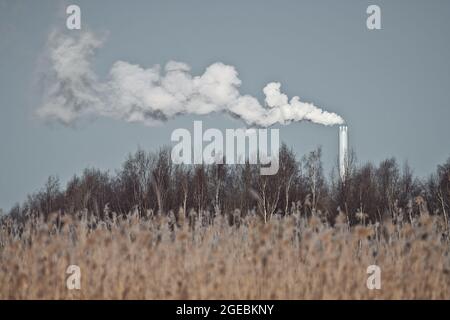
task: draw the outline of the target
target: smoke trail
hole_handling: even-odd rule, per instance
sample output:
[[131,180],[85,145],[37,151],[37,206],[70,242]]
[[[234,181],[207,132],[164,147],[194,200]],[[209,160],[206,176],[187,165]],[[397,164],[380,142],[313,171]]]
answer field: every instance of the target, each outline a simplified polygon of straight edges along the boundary
[[189,66],[185,63],[172,61],[168,62],[163,69],[158,65],[146,69],[138,65],[123,61],[118,61],[113,64],[105,81],[100,81],[91,67],[90,60],[96,51],[102,44],[102,40],[90,32],[84,32],[76,36],[70,36],[53,31],[49,38],[48,51],[48,65],[45,72],[45,87],[42,105],[37,110],[38,115],[45,119],[57,121],[69,125],[86,116],[101,116],[153,125],[160,123],[178,115],[187,114],[205,115],[214,112],[225,112],[242,119],[248,124],[267,127],[277,123],[284,124],[294,121],[306,120],[323,125],[333,125],[345,122],[339,115],[325,111],[309,103],[301,102],[297,95],[288,102],[288,97],[280,91],[280,83],[270,82],[264,89],[266,105],[262,105],[254,96],[240,94],[238,88],[242,84],[235,67],[218,62],[209,66],[202,75],[196,76],[191,75]]

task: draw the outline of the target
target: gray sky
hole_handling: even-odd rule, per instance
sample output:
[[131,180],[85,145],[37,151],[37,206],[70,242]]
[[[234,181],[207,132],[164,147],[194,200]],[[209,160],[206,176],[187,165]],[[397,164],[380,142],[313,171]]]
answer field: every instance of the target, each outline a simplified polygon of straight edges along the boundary
[[[407,160],[420,177],[430,173],[449,156],[450,118],[450,42],[450,2],[445,0],[423,1],[402,0],[390,1],[336,0],[286,1],[70,1],[82,8],[82,27],[95,32],[108,32],[107,39],[94,58],[94,67],[99,76],[105,76],[113,63],[120,59],[147,67],[176,60],[188,63],[194,74],[201,74],[207,66],[218,61],[235,66],[242,81],[240,92],[263,99],[262,89],[269,82],[278,80],[289,97],[297,95],[302,99],[344,116],[349,126],[350,146],[354,149],[360,162],[372,161],[376,163],[389,156],[396,156],[400,163]],[[56,173],[63,183],[87,166],[113,170],[119,168],[128,153],[138,148],[153,149],[170,144],[170,133],[177,128],[192,128],[194,119],[203,120],[206,126],[220,129],[242,127],[244,123],[225,115],[193,116],[179,117],[160,127],[148,127],[105,118],[81,122],[75,127],[45,123],[33,115],[40,103],[36,72],[50,32],[56,27],[65,27],[65,4],[60,1],[0,1],[0,208],[7,210],[16,202],[24,200],[27,194],[42,186],[48,176]],[[302,122],[279,127],[282,140],[294,148],[299,156],[319,145],[323,146],[324,162],[327,173],[336,164],[338,128]],[[369,31],[366,27],[366,9],[369,4],[378,4],[382,11],[382,31]]]

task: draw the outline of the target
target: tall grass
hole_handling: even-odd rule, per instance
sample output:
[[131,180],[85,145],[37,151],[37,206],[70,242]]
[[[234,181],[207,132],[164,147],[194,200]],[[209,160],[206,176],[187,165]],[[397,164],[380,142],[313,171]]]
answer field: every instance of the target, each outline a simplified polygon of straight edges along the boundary
[[[264,225],[259,217],[250,215],[242,217],[237,210],[231,219],[192,212],[185,217],[183,213],[146,219],[133,215],[126,218],[116,217],[101,221],[84,213],[78,217],[53,215],[46,222],[40,218],[30,218],[23,225],[8,219],[3,222],[0,233],[0,299],[382,299],[450,299],[450,266],[449,243],[443,218],[425,214],[410,222],[392,224],[389,220],[373,225],[349,227],[342,213],[332,227],[318,216],[304,217],[297,213],[284,218],[274,218]],[[81,267],[81,290],[68,290],[66,286],[66,269],[71,263]],[[374,264],[381,267],[382,290],[370,290],[366,287],[367,267]]]

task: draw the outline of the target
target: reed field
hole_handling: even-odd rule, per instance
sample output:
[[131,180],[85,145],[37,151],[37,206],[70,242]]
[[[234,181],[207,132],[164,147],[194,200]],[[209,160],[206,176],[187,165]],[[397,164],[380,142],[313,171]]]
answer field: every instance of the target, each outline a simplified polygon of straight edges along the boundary
[[[238,210],[229,215],[191,212],[185,215],[182,210],[176,214],[141,217],[137,213],[126,216],[115,215],[101,220],[84,212],[72,215],[51,214],[45,219],[33,216],[21,223],[9,218],[3,220],[0,233],[0,299],[450,299],[450,264],[448,226],[442,217],[422,214],[409,221],[393,223],[388,219],[372,224],[349,225],[347,216],[341,211],[332,225],[319,215],[302,215],[299,210],[286,217],[275,216],[266,223],[260,216],[249,214],[244,215]],[[381,269],[381,290],[369,290],[366,285],[368,265],[378,265]],[[81,290],[68,290],[66,268],[74,264],[81,268]]]
[[[399,166],[393,157],[377,164],[351,162],[344,180],[337,176],[325,177],[322,169],[320,148],[306,155],[300,160],[284,145],[280,151],[280,169],[276,175],[262,176],[257,168],[247,164],[238,166],[218,165],[179,166],[172,163],[167,148],[156,153],[140,150],[128,156],[122,167],[114,173],[88,168],[80,176],[76,175],[62,188],[57,177],[50,177],[44,187],[0,217],[0,299],[450,299],[450,234],[449,230],[450,194],[450,158],[427,178],[417,178],[407,164]],[[374,265],[381,274],[381,288],[369,290]],[[80,272],[80,289],[73,289],[73,272],[72,265]]]

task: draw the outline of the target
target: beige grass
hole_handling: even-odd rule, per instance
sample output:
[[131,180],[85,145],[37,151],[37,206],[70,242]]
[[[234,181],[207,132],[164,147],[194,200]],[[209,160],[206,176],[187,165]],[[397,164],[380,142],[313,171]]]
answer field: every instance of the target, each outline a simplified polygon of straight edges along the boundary
[[[287,218],[273,219],[266,225],[256,217],[237,218],[236,226],[231,226],[221,217],[215,217],[213,225],[201,226],[199,219],[189,224],[181,218],[173,229],[174,217],[145,220],[133,217],[123,220],[101,222],[85,217],[79,222],[65,216],[62,222],[31,221],[25,225],[21,236],[13,236],[11,232],[16,226],[10,223],[3,226],[0,232],[0,299],[381,299],[450,299],[450,267],[449,244],[445,238],[443,222],[439,218],[424,216],[411,224],[396,225],[386,222],[381,225],[359,226],[350,229],[342,216],[334,227],[329,226],[316,217],[307,218],[294,215]],[[366,268],[374,263],[382,268],[382,290],[368,290]],[[65,269],[72,264],[79,265],[82,273],[80,290],[67,290]],[[92,222],[97,224],[95,231],[88,227]]]

